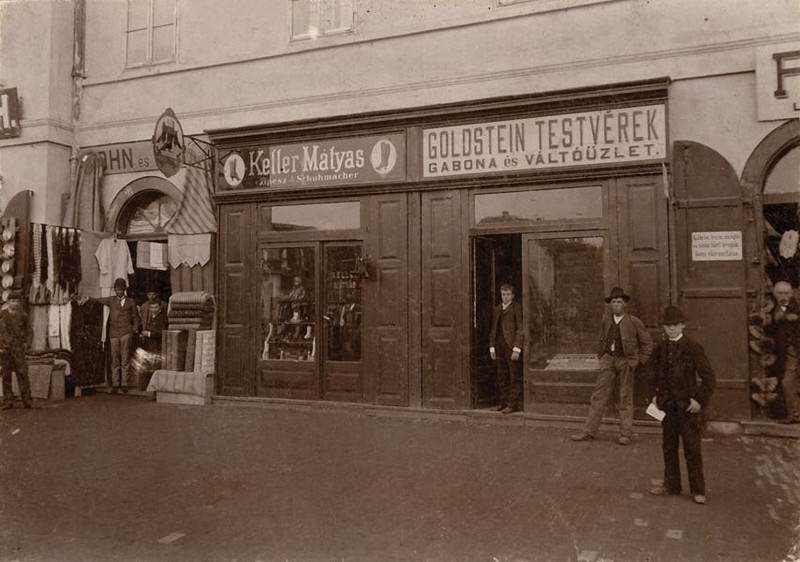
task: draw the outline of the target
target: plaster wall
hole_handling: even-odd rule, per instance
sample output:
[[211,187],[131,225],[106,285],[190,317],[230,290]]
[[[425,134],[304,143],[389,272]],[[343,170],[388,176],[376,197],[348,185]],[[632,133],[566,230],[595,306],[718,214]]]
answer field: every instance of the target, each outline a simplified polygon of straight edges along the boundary
[[[615,0],[566,9],[533,13],[534,1],[501,7],[487,1],[444,2],[440,10],[421,0],[398,3],[370,1],[358,2],[357,29],[351,34],[300,43],[289,41],[287,4],[279,1],[272,18],[263,19],[270,8],[254,0],[244,0],[234,12],[204,0],[180,3],[179,55],[177,63],[125,71],[124,57],[124,2],[89,2],[100,10],[90,17],[89,78],[85,85],[85,111],[80,133],[82,146],[150,138],[156,117],[168,106],[175,110],[189,135],[212,129],[257,125],[581,87],[668,76],[677,81],[755,71],[754,48],[799,37],[800,7],[795,1],[774,0],[762,5],[748,0],[648,2],[637,0]],[[93,31],[105,22],[107,26],[96,35]]]
[[4,199],[8,200],[19,191],[29,189],[34,191],[31,219],[38,222],[60,223],[60,195],[68,190],[70,169],[69,162],[70,147],[73,141],[71,72],[74,16],[72,2],[13,2],[0,2],[0,82],[6,87],[16,87],[20,98],[21,114],[21,135],[16,138],[0,140],[0,174],[3,178]]
[[756,112],[756,76],[754,72],[676,81],[670,86],[669,99],[669,129],[672,141],[687,140],[698,142],[711,147],[725,157],[740,177],[746,162],[755,148],[769,133],[782,124],[782,121],[758,122]]

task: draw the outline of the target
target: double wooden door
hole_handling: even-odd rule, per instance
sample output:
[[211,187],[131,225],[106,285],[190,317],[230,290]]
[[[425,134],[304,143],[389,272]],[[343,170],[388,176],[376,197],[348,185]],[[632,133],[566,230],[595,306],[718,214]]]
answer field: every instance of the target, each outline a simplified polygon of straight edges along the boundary
[[[469,372],[467,368],[468,285],[464,277],[468,260],[465,221],[466,194],[459,191],[387,194],[361,198],[366,207],[363,239],[355,240],[286,241],[261,243],[252,228],[255,204],[226,205],[220,209],[220,299],[218,393],[230,395],[337,400],[388,405],[459,409],[470,405]],[[357,291],[359,339],[358,354],[351,343],[339,349],[333,342],[351,337],[356,316],[352,301]],[[348,277],[349,260],[363,258],[367,278]],[[290,296],[295,282],[301,284],[306,297],[302,301]]]

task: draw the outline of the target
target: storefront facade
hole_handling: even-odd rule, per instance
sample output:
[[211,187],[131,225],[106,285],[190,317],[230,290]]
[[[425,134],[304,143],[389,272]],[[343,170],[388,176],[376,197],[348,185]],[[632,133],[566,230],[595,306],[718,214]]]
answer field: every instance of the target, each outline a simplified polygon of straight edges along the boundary
[[[779,0],[768,11],[748,1],[645,4],[628,0],[566,0],[439,3],[336,2],[339,28],[314,27],[312,3],[243,1],[236,11],[217,1],[17,4],[4,7],[14,39],[3,52],[5,89],[15,88],[24,104],[6,106],[17,125],[0,140],[0,207],[27,190],[32,191],[26,222],[63,226],[81,154],[109,151],[102,183],[103,227],[90,227],[132,243],[168,243],[165,220],[148,226],[134,216],[169,216],[172,203],[182,205],[182,169],[171,178],[118,152],[125,145],[151,144],[157,116],[171,106],[188,136],[210,138],[217,152],[213,209],[218,229],[207,265],[169,269],[170,292],[204,290],[217,295],[218,313],[218,395],[323,400],[451,409],[488,408],[494,401],[493,364],[487,356],[487,319],[501,282],[515,284],[527,323],[525,409],[532,414],[583,415],[596,371],[590,351],[605,291],[619,284],[632,293],[631,309],[658,335],[658,314],[665,304],[680,304],[719,374],[710,417],[721,420],[780,419],[780,391],[769,350],[750,318],[762,312],[774,283],[787,278],[798,291],[797,257],[780,248],[796,229],[798,118],[797,3]],[[647,389],[637,384],[637,408]]]
[[219,216],[220,369],[217,390],[222,395],[329,400],[427,408],[466,409],[491,406],[497,395],[487,346],[491,311],[501,283],[512,282],[522,303],[528,335],[524,350],[527,413],[578,413],[585,407],[597,370],[595,350],[604,297],[614,285],[631,288],[634,310],[656,334],[660,309],[669,303],[667,212],[664,196],[669,142],[667,136],[668,80],[593,89],[360,117],[346,120],[249,130],[210,132],[218,151],[217,201]]

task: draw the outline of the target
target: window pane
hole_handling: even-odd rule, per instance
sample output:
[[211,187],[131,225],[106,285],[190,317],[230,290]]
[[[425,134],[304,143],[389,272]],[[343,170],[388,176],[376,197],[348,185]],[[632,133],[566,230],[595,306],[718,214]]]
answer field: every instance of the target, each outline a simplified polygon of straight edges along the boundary
[[362,253],[360,246],[327,247],[325,254],[325,304],[323,320],[327,330],[327,361],[359,361],[361,357],[361,327],[362,323],[361,300],[361,288],[362,278],[360,274],[364,265],[360,260]]
[[597,369],[599,364],[596,353],[597,341],[597,330],[603,314],[604,283],[603,274],[603,237],[577,237],[557,239],[530,240],[527,247],[529,268],[526,273],[528,282],[529,316],[527,320],[532,353],[529,359],[535,368],[555,370]]
[[319,33],[319,28],[318,0],[292,0],[292,38],[298,37],[317,36]]
[[135,209],[126,230],[127,234],[144,234],[163,233],[165,224],[173,217],[177,209],[176,202],[169,196],[163,195]]
[[325,4],[325,28],[325,32],[344,31],[351,29],[353,21],[353,4],[352,0],[324,0]]
[[128,18],[127,29],[128,31],[146,29],[148,26],[148,13],[150,4],[150,0],[128,0]]
[[315,251],[311,246],[300,248],[261,248],[261,267],[260,306],[262,347],[258,351],[261,360],[304,361],[312,361],[316,355],[315,304]]
[[148,63],[147,54],[148,31],[146,30],[130,32],[129,31],[127,39],[127,65],[130,66]]
[[764,190],[764,194],[771,194],[796,193],[800,196],[800,147],[796,147],[781,158],[770,172],[767,178]]
[[159,61],[174,60],[175,25],[169,25],[163,27],[153,28],[153,62]]
[[278,206],[272,207],[271,213],[272,217],[271,230],[276,231],[307,230],[332,230],[355,229],[360,228],[360,203],[356,202]]
[[479,195],[475,196],[475,221],[477,225],[492,226],[508,222],[522,222],[526,223],[567,219],[602,219],[602,186],[589,186],[583,187],[536,191],[528,191]]
[[153,26],[161,26],[175,23],[175,0],[153,0]]

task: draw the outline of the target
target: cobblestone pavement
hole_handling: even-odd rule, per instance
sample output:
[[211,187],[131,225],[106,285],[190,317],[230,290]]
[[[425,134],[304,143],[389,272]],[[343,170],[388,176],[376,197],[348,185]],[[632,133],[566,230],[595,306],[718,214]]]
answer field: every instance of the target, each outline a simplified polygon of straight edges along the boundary
[[660,480],[662,467],[659,435],[638,435],[629,447],[619,447],[612,432],[586,444],[569,441],[570,430],[476,422],[466,423],[419,417],[396,418],[370,415],[356,408],[330,413],[301,408],[160,405],[140,397],[94,395],[29,410],[13,410],[0,413],[0,560],[85,561],[129,560],[246,561],[382,561],[405,560],[509,562],[520,561],[798,561],[800,510],[800,453],[797,440],[715,435],[703,441],[709,504],[698,507],[687,496],[660,498],[647,493]]

